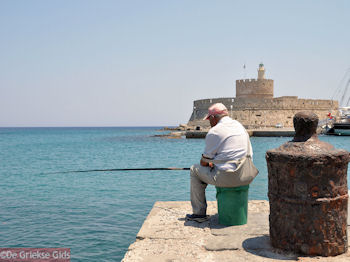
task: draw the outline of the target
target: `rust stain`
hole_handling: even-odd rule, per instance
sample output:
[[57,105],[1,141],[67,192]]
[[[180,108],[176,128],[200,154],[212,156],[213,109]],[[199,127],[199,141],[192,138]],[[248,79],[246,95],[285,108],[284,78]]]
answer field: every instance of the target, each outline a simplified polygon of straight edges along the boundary
[[291,167],[289,171],[289,173],[291,177],[295,177],[295,173],[296,171],[295,167]]
[[319,193],[319,188],[317,186],[313,186],[311,189],[311,196],[315,198],[318,197]]

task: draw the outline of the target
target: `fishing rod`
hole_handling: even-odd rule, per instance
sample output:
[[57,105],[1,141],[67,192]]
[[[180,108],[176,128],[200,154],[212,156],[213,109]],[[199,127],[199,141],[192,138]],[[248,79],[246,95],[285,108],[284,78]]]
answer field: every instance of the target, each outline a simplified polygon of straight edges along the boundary
[[190,170],[190,168],[169,167],[166,168],[162,167],[160,168],[132,168],[114,169],[100,169],[82,170],[66,171],[47,173],[48,174],[55,174],[72,173],[76,173],[93,172],[101,172],[120,171],[143,171],[162,170]]

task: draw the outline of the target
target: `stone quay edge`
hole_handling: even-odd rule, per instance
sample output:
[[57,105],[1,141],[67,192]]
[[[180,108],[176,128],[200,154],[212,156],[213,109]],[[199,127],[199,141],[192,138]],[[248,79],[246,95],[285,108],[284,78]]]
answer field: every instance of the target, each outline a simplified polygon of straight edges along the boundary
[[[289,253],[273,248],[270,243],[269,234],[269,202],[265,200],[250,200],[248,203],[248,224],[240,226],[223,226],[218,224],[217,206],[216,201],[208,201],[208,214],[212,216],[209,221],[201,223],[190,221],[185,221],[185,215],[192,212],[190,201],[180,201],[156,202],[143,224],[136,237],[136,241],[130,245],[122,261],[124,262],[145,261],[221,261],[281,261],[290,260],[307,262],[310,261],[330,262],[334,261],[341,262],[350,261],[350,252],[334,257],[313,257],[303,256],[299,254]],[[348,215],[348,233],[350,223]]]

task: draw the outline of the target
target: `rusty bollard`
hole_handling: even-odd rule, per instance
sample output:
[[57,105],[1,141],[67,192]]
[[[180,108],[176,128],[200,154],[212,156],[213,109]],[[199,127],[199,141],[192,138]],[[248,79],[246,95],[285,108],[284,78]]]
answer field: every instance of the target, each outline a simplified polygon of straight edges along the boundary
[[266,156],[268,171],[268,194],[270,206],[270,214],[269,218],[270,228],[270,238],[272,246],[288,251],[310,255],[333,256],[347,252],[348,243],[347,236],[347,206],[348,200],[347,169],[350,156],[348,151],[336,149],[331,145],[319,140],[316,133],[318,121],[317,115],[311,112],[299,112],[294,117],[295,136],[293,140],[284,144],[278,148],[267,151]]

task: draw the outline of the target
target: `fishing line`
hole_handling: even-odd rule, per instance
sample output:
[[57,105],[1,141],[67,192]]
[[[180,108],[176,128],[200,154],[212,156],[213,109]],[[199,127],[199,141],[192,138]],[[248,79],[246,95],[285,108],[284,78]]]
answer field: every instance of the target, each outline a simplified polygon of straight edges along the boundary
[[143,171],[162,170],[190,170],[190,168],[169,167],[166,168],[162,167],[160,168],[132,168],[114,169],[98,169],[84,170],[66,171],[57,172],[45,173],[48,174],[56,174],[71,173],[75,173],[94,172],[102,172],[121,171]]

